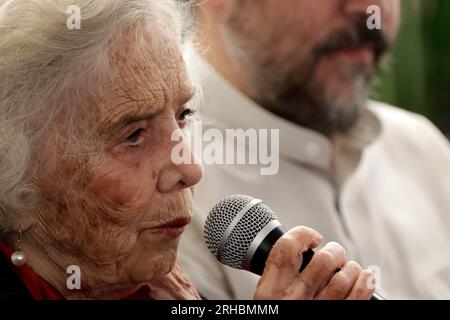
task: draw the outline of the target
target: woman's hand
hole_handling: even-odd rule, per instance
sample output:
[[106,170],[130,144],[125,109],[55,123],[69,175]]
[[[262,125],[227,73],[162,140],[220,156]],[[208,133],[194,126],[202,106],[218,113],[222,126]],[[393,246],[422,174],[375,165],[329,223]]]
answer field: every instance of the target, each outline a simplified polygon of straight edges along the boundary
[[158,278],[152,281],[149,285],[150,289],[149,294],[152,299],[159,300],[199,300],[201,299],[198,293],[188,279],[181,267],[178,261],[172,271],[168,274]]
[[364,271],[358,263],[351,261],[347,261],[343,247],[336,243],[331,242],[315,254],[305,269],[299,274],[299,269],[302,262],[302,254],[308,250],[319,246],[323,238],[314,230],[304,227],[296,227],[279,239],[271,251],[266,263],[264,272],[258,284],[254,297],[258,299],[269,300],[276,299],[299,300],[322,299],[356,299],[367,300],[371,298],[374,292],[374,274],[368,270]]

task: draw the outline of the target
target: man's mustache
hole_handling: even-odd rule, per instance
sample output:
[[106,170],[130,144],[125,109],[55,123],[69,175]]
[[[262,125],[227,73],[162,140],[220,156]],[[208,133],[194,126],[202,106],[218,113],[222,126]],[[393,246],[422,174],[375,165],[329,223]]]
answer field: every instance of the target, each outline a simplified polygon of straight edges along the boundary
[[381,58],[390,48],[390,44],[386,35],[382,29],[375,29],[371,30],[367,27],[365,18],[353,24],[352,28],[339,30],[334,32],[324,41],[314,49],[314,55],[319,59],[321,56],[331,54],[342,49],[349,48],[357,48],[366,45],[370,45],[374,51],[376,62],[378,62]]

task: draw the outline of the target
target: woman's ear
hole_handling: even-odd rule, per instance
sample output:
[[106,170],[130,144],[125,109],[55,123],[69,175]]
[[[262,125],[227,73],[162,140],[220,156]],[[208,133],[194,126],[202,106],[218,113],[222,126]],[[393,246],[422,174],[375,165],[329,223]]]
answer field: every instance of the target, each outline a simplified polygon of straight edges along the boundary
[[25,232],[29,229],[36,225],[38,222],[38,218],[33,214],[29,214],[19,219],[21,221],[17,221],[13,226],[14,230],[18,231],[19,229],[23,232]]
[[232,9],[236,4],[236,0],[203,0],[200,5],[200,7],[204,10],[210,15],[214,16],[218,21],[223,21],[227,20],[231,13]]

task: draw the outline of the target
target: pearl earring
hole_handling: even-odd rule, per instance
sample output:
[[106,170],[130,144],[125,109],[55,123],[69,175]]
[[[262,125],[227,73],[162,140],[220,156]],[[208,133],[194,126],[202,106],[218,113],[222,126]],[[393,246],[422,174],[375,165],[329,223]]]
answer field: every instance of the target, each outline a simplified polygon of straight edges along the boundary
[[22,233],[20,228],[19,226],[18,237],[18,241],[17,239],[18,245],[18,250],[14,251],[12,255],[11,256],[11,260],[14,265],[19,267],[20,266],[24,265],[26,262],[26,256],[24,252],[22,250]]

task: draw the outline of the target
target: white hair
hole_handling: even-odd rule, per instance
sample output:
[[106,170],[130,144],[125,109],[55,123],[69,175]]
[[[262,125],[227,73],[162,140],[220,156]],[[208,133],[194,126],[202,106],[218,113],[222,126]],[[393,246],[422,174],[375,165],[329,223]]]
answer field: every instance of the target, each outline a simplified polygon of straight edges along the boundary
[[[0,0],[0,234],[12,230],[22,216],[32,211],[37,195],[37,187],[33,185],[33,176],[38,169],[35,157],[37,143],[58,122],[54,120],[64,115],[64,128],[69,132],[72,140],[76,142],[78,128],[83,125],[77,115],[81,113],[88,114],[89,97],[95,94],[99,79],[112,65],[107,53],[118,32],[134,25],[136,46],[145,46],[143,32],[150,25],[162,24],[170,29],[174,36],[181,42],[183,28],[179,10],[175,3],[169,0]],[[79,6],[81,14],[81,30],[67,28],[67,20],[70,15],[67,10],[70,5]]]

